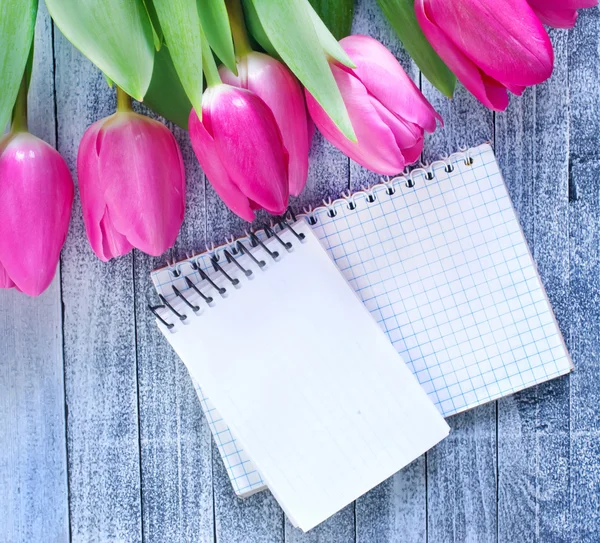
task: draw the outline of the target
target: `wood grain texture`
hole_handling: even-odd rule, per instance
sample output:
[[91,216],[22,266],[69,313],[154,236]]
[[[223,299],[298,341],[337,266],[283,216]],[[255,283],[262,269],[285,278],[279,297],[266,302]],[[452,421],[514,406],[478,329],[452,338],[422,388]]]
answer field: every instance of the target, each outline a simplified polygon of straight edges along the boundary
[[[600,373],[600,149],[598,145],[600,98],[600,10],[582,11],[574,31],[551,31],[556,57],[553,79],[512,99],[508,112],[493,116],[461,87],[451,102],[434,90],[410,61],[373,0],[357,0],[353,32],[373,35],[389,47],[442,115],[447,125],[426,138],[425,162],[464,147],[492,141],[514,203],[575,364],[575,373],[449,419],[453,433],[440,445],[306,535],[292,527],[268,491],[243,500],[236,498],[184,367],[155,328],[145,306],[156,299],[147,274],[162,260],[135,253],[105,265],[92,254],[84,231],[79,200],[75,204],[69,237],[63,254],[61,272],[44,295],[34,300],[14,292],[0,293],[0,543],[91,542],[351,543],[394,542],[597,542],[600,523]],[[89,124],[114,111],[114,97],[100,73],[55,30],[54,36],[43,2],[37,27],[35,68],[30,97],[31,130],[59,148],[74,173],[78,143]],[[228,211],[204,178],[191,151],[187,135],[176,128],[188,172],[187,216],[176,246],[165,257],[179,259],[251,227]],[[311,150],[309,180],[301,197],[290,202],[295,211],[377,182],[380,177],[351,162],[316,133]],[[253,228],[270,220],[261,212]],[[56,121],[54,117],[54,77],[56,81]]]
[[419,543],[427,540],[427,523],[426,468],[425,455],[414,461],[408,466],[357,500],[356,509],[356,543],[376,543],[380,542],[401,543]]
[[[143,540],[147,543],[174,543],[184,541],[206,543],[214,541],[211,435],[190,377],[184,365],[174,352],[148,313],[148,304],[158,304],[156,292],[148,276],[153,269],[164,264],[166,257],[153,258],[135,250],[134,266],[140,430],[140,439],[142,486]],[[185,221],[175,246],[171,253],[171,259],[181,259],[198,247],[205,244],[206,233],[204,179],[192,150],[187,132],[170,126],[179,142],[184,159],[187,177],[187,192]]]
[[576,370],[571,376],[570,395],[570,524],[572,541],[592,542],[598,540],[600,521],[600,412],[598,408],[598,398],[600,394],[600,373],[598,367],[600,344],[600,154],[598,146],[600,123],[597,113],[600,106],[600,55],[599,50],[600,12],[596,9],[582,14],[578,26],[569,36],[569,73],[571,105],[570,144],[570,198],[569,221],[570,281],[570,312],[569,345]]
[[[567,32],[554,30],[551,34],[555,52],[554,76],[544,84],[529,90],[520,98],[514,97],[507,112],[496,116],[496,152],[516,209],[562,331],[566,335],[569,323],[569,230],[568,171],[569,81],[567,59]],[[564,377],[498,401],[498,541],[564,541],[569,539],[569,377]]]
[[[450,436],[427,453],[427,532],[429,541],[460,542],[464,541],[483,542],[495,541],[497,529],[496,502],[496,404],[493,402],[447,419],[451,429]],[[492,113],[485,108],[458,83],[453,101],[449,101],[424,79],[422,83],[423,92],[444,119],[445,126],[427,137],[424,152],[424,160],[429,163],[462,147],[475,145],[488,141],[493,141],[494,130]]]
[[[30,298],[13,290],[0,290],[0,429],[0,542],[5,543],[47,541],[51,543],[62,543],[69,538],[67,471],[65,433],[60,274],[58,273],[46,292],[38,298]],[[44,4],[40,4],[35,37],[35,51],[33,75],[29,92],[29,127],[32,133],[55,146],[54,86],[52,32],[52,25]]]
[[[64,347],[70,510],[72,541],[80,543],[128,541],[134,543],[142,540],[140,475],[133,268],[131,255],[106,263],[101,262],[92,252],[85,234],[79,198],[77,193],[68,237],[63,253],[62,275],[64,315]],[[93,122],[115,112],[114,90],[108,88],[102,74],[57,31],[55,35],[58,142],[58,149],[65,158],[75,178],[77,148],[86,128]]]

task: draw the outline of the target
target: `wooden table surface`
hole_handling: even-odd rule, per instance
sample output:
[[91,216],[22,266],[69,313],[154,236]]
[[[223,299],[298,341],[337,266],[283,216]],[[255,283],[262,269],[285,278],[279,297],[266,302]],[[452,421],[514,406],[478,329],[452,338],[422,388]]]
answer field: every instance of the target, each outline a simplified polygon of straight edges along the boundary
[[[600,249],[600,13],[597,8],[583,12],[574,31],[551,31],[556,56],[554,74],[548,82],[513,99],[507,112],[493,115],[460,87],[452,103],[433,89],[407,57],[373,0],[358,1],[354,32],[372,34],[392,49],[445,119],[445,127],[426,139],[425,161],[488,140],[492,142],[577,371],[570,375],[451,418],[451,436],[417,461],[308,534],[293,529],[268,491],[242,501],[235,497],[186,370],[159,333],[145,306],[155,299],[148,272],[164,260],[136,252],[105,265],[95,257],[86,241],[78,199],[57,277],[47,292],[36,300],[12,291],[0,291],[0,543],[109,542],[441,542],[600,541],[600,268],[598,260]],[[31,131],[57,146],[74,172],[78,144],[87,126],[114,111],[115,99],[100,73],[52,25],[42,3],[37,31],[35,69],[30,98]],[[242,232],[246,225],[227,211],[201,174],[184,130],[174,129],[184,155],[189,180],[186,222],[170,257],[179,258],[211,241]],[[305,193],[293,204],[296,209],[378,181],[376,177],[346,158],[316,135],[312,148],[310,176]]]

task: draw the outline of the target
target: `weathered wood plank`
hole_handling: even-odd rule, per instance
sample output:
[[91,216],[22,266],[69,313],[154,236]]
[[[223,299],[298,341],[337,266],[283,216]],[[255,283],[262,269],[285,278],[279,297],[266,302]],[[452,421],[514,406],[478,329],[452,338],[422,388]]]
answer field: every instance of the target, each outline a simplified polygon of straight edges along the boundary
[[[13,543],[43,541],[58,543],[68,541],[69,534],[66,443],[65,426],[60,277],[59,272],[49,288],[40,298],[31,298],[15,291],[0,291],[0,334],[2,349],[0,365],[0,517],[0,541]],[[54,87],[52,25],[44,3],[40,3],[36,30],[33,74],[29,94],[29,127],[31,132],[55,146]]]
[[[447,420],[452,429],[449,437],[427,453],[427,526],[428,542],[495,541],[497,528],[496,505],[496,406],[494,402],[453,417]],[[448,100],[423,79],[423,92],[443,117],[445,124],[444,128],[427,137],[423,158],[429,162],[466,146],[472,146],[494,138],[493,114],[485,108],[459,84],[452,102]]]
[[[360,543],[372,543],[382,541],[419,543],[426,541],[426,482],[425,459],[423,455],[409,466],[357,500],[356,505],[356,540]],[[384,44],[396,57],[413,80],[419,85],[419,70],[404,50],[399,40],[376,2],[361,0],[356,3],[356,12],[352,33],[369,35]],[[381,181],[381,177],[351,161],[350,178],[350,187],[353,192]]]
[[422,542],[426,541],[426,508],[427,504],[426,495],[426,469],[425,456],[421,456],[401,471],[382,483],[358,500],[356,506],[356,540],[360,543],[371,543],[386,542],[401,543]]
[[[62,278],[63,282],[65,379],[67,408],[67,433],[72,542],[120,541],[135,542],[142,540],[141,519],[140,476],[133,273],[131,255],[106,264],[95,257],[86,239],[79,200],[76,196],[71,227],[63,255]],[[55,34],[58,142],[58,147],[75,176],[77,148],[85,129],[94,121],[115,111],[114,91],[108,88],[102,74],[85,59],[57,30]]]
[[187,196],[185,221],[175,247],[171,254],[153,258],[137,251],[134,256],[138,375],[141,453],[143,532],[145,542],[174,543],[183,541],[212,542],[214,538],[211,443],[211,434],[202,412],[201,406],[186,368],[160,332],[147,308],[148,304],[157,304],[157,296],[149,276],[152,269],[164,264],[167,255],[178,261],[205,243],[204,179],[190,145],[189,137],[185,131],[175,127],[174,133],[178,140],[184,157],[187,177]]
[[[522,98],[514,97],[507,112],[496,116],[496,152],[516,209],[562,331],[567,333],[569,322],[569,282],[568,123],[569,82],[567,60],[567,32],[554,30],[551,34],[555,51],[555,66],[552,78],[544,84],[528,90]],[[498,401],[498,541],[564,541],[569,539],[569,381],[567,377],[555,380]]]
[[600,523],[600,412],[598,408],[598,398],[600,394],[600,375],[598,368],[600,345],[600,154],[598,146],[600,95],[599,79],[600,61],[599,43],[600,29],[600,11],[596,8],[581,13],[579,23],[569,36],[569,72],[571,106],[570,145],[571,154],[569,226],[571,303],[569,345],[576,370],[571,377],[570,399],[571,413],[570,467],[571,541],[597,541]]

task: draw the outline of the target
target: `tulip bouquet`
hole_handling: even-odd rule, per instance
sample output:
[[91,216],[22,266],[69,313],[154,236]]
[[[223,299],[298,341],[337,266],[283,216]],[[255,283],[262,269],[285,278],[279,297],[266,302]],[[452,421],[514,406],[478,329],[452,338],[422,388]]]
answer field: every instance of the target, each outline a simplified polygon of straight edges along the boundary
[[[182,223],[185,205],[185,171],[180,150],[172,133],[163,123],[133,111],[132,100],[139,101],[165,119],[189,130],[193,149],[212,187],[234,213],[251,222],[259,208],[273,214],[283,214],[291,196],[299,196],[307,181],[309,147],[315,125],[329,142],[361,165],[382,175],[393,175],[416,161],[422,153],[425,132],[433,132],[443,121],[390,52],[373,38],[350,34],[354,0],[46,0],[51,17],[66,37],[103,72],[116,97],[114,114],[91,125],[82,138],[77,159],[77,177],[86,232],[93,252],[104,262],[136,249],[158,256],[174,244]],[[509,92],[518,95],[552,75],[553,51],[545,26],[572,28],[580,8],[595,6],[598,0],[375,0],[425,77],[443,93],[452,98],[457,79],[489,109],[506,110]],[[15,288],[33,296],[42,292],[52,280],[67,231],[75,190],[66,163],[54,149],[27,132],[27,95],[33,55],[32,45],[38,0],[0,0],[0,128],[10,125],[0,142],[0,288]]]

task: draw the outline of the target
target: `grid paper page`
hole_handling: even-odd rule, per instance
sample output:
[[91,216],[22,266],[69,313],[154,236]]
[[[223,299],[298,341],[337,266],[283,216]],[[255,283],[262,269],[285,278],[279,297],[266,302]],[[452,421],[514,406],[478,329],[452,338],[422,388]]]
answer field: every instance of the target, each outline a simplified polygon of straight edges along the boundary
[[[424,453],[447,435],[449,428],[405,364],[316,239],[307,223],[302,220],[293,227],[306,235],[300,244],[288,229],[280,238],[293,244],[293,252],[280,251],[280,259],[259,270],[246,255],[239,258],[241,266],[255,270],[249,279],[234,265],[223,266],[228,274],[240,280],[240,288],[231,287],[224,274],[213,274],[213,280],[221,286],[228,285],[227,296],[194,314],[181,302],[171,302],[176,310],[189,316],[172,330],[160,327],[191,373],[202,385],[249,454],[276,499],[293,522],[306,531],[320,523]],[[260,247],[253,250],[257,257],[267,261],[267,253]],[[205,294],[220,296],[205,283],[200,285]],[[190,293],[190,303],[200,303],[200,297]],[[277,239],[266,242],[274,250]]]
[[377,189],[373,203],[355,196],[356,210],[349,210],[346,202],[335,206],[335,218],[328,217],[326,211],[319,211],[314,230],[342,272],[371,312],[444,416],[449,416],[566,373],[572,369],[571,362],[491,148],[485,145],[471,151],[472,165],[466,165],[464,159],[454,161],[452,173],[446,172],[444,163],[434,166],[434,179],[428,180],[422,175],[414,175],[415,187],[396,186],[396,194],[389,196],[384,189]]
[[[390,185],[395,195],[387,194],[388,186],[377,186],[373,192],[377,201],[367,203],[367,193],[354,195],[356,210],[351,212],[345,199],[333,204],[336,216],[331,219],[328,209],[316,209],[314,231],[402,355],[445,417],[569,372],[572,366],[511,204],[490,145],[484,145],[466,152],[474,164],[465,165],[465,155],[452,156],[453,173],[445,173],[445,163],[434,164],[435,178],[428,181],[423,170],[414,172],[415,188],[405,187],[403,179]],[[227,466],[230,458],[258,478],[257,472],[243,449],[234,441],[236,452],[228,458],[216,439],[237,495],[265,488],[261,481],[252,482]],[[172,285],[185,289],[181,277],[175,278],[169,268],[154,271],[152,277],[158,292],[172,298]],[[500,315],[496,307],[493,321],[483,318],[474,329],[474,316],[480,316],[481,296],[469,289],[476,281],[484,298],[511,310]],[[422,237],[425,249],[419,255],[429,273],[413,270],[415,253]],[[402,270],[396,261],[404,258],[403,246],[409,246],[413,260],[412,268]],[[439,272],[441,264],[448,256],[452,259],[430,288],[432,271]],[[210,269],[208,254],[194,258],[202,268]],[[465,292],[471,293],[474,311],[465,311]],[[467,267],[455,265],[468,257],[479,261]],[[213,407],[195,383],[205,409]],[[192,273],[188,263],[179,264],[183,276]],[[474,248],[473,235],[483,237],[484,245]],[[497,228],[484,228],[486,221],[501,225]],[[503,260],[511,264],[509,272],[502,266]],[[444,327],[451,330],[450,336],[441,332]],[[448,244],[458,253],[450,255]],[[401,303],[400,296],[406,296],[406,304]],[[481,349],[482,336],[488,340]],[[416,233],[416,224],[425,231]],[[211,425],[215,437],[218,431]]]
[[266,488],[261,476],[249,457],[231,431],[211,401],[204,393],[196,380],[192,379],[197,394],[200,401],[214,439],[235,492],[239,497],[247,497]]

